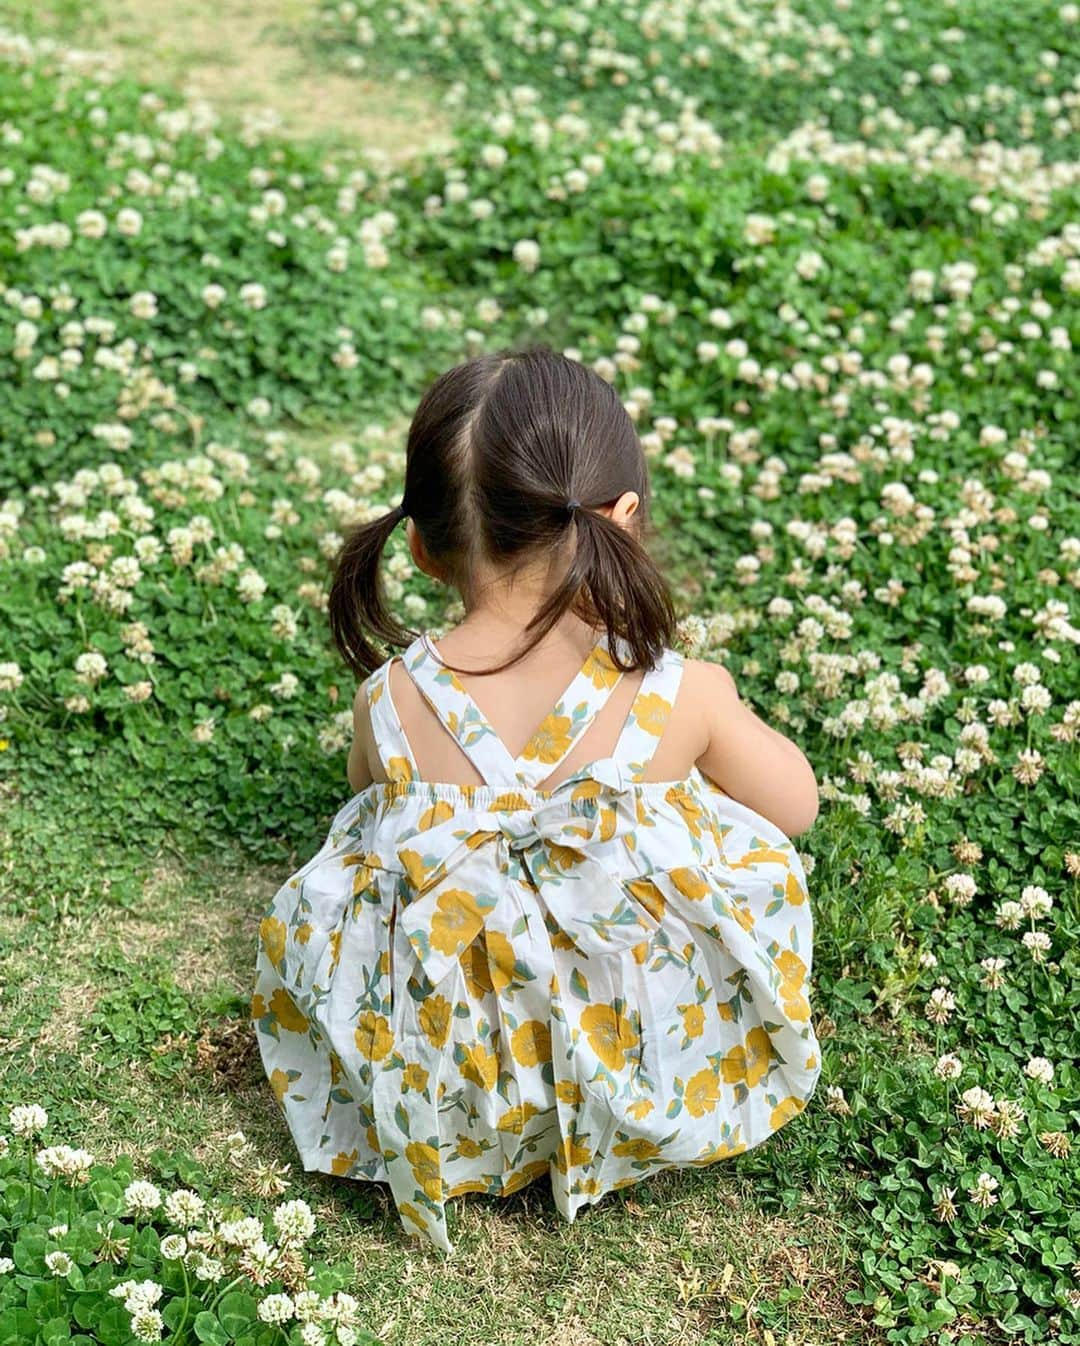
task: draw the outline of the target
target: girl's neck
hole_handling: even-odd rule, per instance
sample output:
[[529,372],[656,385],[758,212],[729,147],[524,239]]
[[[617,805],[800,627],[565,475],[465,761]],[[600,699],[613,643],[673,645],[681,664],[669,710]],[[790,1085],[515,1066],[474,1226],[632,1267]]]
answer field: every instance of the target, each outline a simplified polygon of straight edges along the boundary
[[[497,574],[476,577],[464,599],[465,615],[460,623],[440,641],[440,646],[447,645],[448,651],[457,646],[462,653],[466,644],[483,646],[484,654],[502,654],[521,640],[530,621],[555,590],[561,577],[556,567],[546,566],[523,568],[513,575]],[[552,649],[571,645],[577,648],[588,642],[591,634],[585,622],[569,613],[540,642],[532,654],[541,656]]]

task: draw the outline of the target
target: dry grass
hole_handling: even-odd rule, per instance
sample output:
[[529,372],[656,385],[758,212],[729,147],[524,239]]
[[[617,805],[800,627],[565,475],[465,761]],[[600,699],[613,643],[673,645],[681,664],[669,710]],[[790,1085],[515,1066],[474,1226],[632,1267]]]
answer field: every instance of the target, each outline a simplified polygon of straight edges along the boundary
[[[416,81],[386,81],[334,72],[311,51],[316,6],[312,0],[93,0],[77,8],[58,0],[38,6],[25,0],[28,26],[38,32],[52,32],[70,43],[115,53],[124,72],[157,85],[168,84],[195,97],[206,99],[226,116],[267,107],[279,115],[283,134],[296,137],[324,137],[393,164],[402,163],[414,154],[450,142],[450,123],[432,96]],[[19,2],[9,23],[19,26]]]

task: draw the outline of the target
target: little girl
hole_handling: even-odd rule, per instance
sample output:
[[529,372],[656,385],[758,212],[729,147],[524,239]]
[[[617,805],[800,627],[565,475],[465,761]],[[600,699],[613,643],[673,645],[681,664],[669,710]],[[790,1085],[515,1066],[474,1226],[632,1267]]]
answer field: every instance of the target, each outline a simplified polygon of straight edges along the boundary
[[[724,668],[675,654],[673,599],[641,543],[649,486],[641,443],[617,392],[587,367],[541,346],[477,357],[442,374],[422,398],[409,432],[402,504],[352,532],[339,556],[328,605],[333,638],[353,670],[369,675],[357,694],[348,777],[355,796],[336,815],[323,848],[280,889],[263,921],[253,1011],[263,1063],[306,1169],[388,1183],[404,1225],[449,1251],[445,1200],[466,1192],[506,1195],[549,1173],[557,1209],[571,1221],[581,1206],[669,1166],[705,1165],[755,1147],[801,1112],[821,1072],[807,995],[813,929],[803,868],[789,838],[812,825],[817,809],[816,777],[801,750],[748,709]],[[386,608],[378,573],[382,548],[403,519],[415,565],[462,595],[465,618],[437,641],[403,630]],[[405,652],[386,662],[372,638]]]

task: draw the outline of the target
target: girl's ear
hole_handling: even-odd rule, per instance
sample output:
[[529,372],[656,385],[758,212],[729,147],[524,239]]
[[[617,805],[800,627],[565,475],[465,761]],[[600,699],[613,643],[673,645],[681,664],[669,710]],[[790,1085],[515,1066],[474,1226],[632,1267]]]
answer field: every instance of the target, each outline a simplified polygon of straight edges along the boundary
[[638,510],[640,503],[640,497],[636,492],[628,491],[621,495],[612,507],[610,515],[611,521],[621,526],[626,526]]
[[425,574],[439,582],[443,582],[444,577],[440,569],[432,559],[426,549],[411,516],[406,522],[406,534],[411,555],[416,566]]

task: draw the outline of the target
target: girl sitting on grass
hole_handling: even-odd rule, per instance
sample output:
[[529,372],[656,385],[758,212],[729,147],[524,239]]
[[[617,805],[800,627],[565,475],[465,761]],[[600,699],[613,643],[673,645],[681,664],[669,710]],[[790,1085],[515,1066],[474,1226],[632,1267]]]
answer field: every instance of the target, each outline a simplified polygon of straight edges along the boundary
[[[410,427],[402,503],[351,533],[339,556],[330,596],[330,627],[345,660],[366,679],[357,696],[348,777],[355,796],[337,813],[323,848],[280,889],[263,921],[253,1010],[263,1062],[306,1170],[388,1183],[404,1225],[449,1251],[445,1201],[471,1191],[504,1196],[549,1173],[557,1209],[571,1221],[581,1206],[666,1167],[710,1164],[758,1145],[803,1110],[821,1072],[807,995],[813,929],[803,867],[790,839],[816,818],[817,781],[802,751],[752,713],[724,668],[675,654],[673,599],[642,544],[649,487],[641,441],[615,390],[587,367],[541,346],[480,356],[443,373],[425,393]],[[385,543],[403,520],[415,565],[462,596],[465,618],[437,639],[403,630],[386,608],[378,570]],[[405,651],[387,660],[373,640]]]

